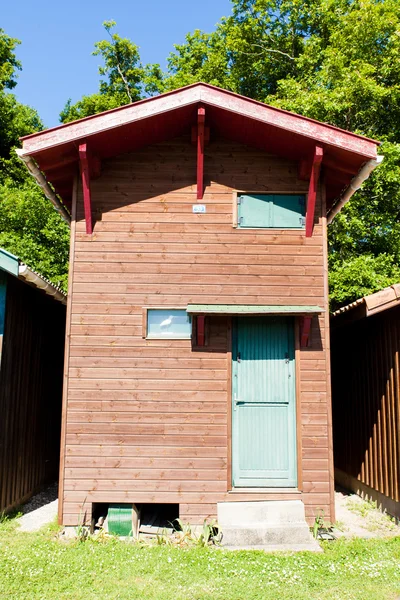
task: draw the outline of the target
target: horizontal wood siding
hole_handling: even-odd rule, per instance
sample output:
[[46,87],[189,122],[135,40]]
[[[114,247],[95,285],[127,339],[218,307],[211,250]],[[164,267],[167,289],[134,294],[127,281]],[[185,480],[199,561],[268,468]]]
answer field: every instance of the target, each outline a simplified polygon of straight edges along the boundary
[[352,486],[358,482],[393,501],[390,505],[394,507],[400,517],[400,365],[399,361],[400,343],[400,308],[394,308],[367,318],[338,327],[334,326],[340,322],[340,316],[333,320],[332,341],[332,372],[333,420],[335,467],[344,473]]
[[7,276],[7,286],[4,334],[0,373],[0,513],[19,504],[47,481],[57,477],[59,464],[63,356],[66,307],[12,276]]
[[[321,508],[329,519],[329,460],[324,317],[313,319],[310,348],[300,350],[300,376],[303,491],[231,492],[228,482],[229,348],[227,317],[208,317],[208,344],[202,349],[193,349],[190,340],[143,340],[142,307],[186,307],[188,303],[314,305],[324,306],[324,260],[320,194],[318,198],[313,238],[306,238],[304,231],[237,230],[233,228],[232,190],[265,192],[307,192],[308,183],[297,179],[297,164],[223,140],[214,141],[206,147],[204,200],[196,200],[196,154],[188,139],[182,138],[107,161],[100,178],[92,182],[94,233],[86,236],[81,191],[78,195],[72,290],[63,510],[63,523],[76,523],[84,502],[179,502],[182,516],[196,523],[216,514],[216,502],[226,500],[303,498],[309,520]],[[206,214],[192,214],[192,204],[206,204]]]

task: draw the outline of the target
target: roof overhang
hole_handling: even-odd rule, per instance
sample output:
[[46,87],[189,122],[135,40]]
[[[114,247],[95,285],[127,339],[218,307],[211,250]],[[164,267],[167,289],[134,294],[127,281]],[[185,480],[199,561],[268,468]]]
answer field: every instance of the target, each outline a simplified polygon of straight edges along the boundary
[[326,124],[267,105],[203,83],[198,83],[158,96],[147,99],[22,138],[23,148],[18,153],[23,160],[33,160],[61,198],[66,206],[70,207],[73,180],[77,171],[80,143],[88,143],[92,155],[101,160],[120,154],[137,150],[141,147],[188,133],[195,122],[199,104],[206,107],[206,121],[211,131],[211,136],[218,135],[304,164],[311,173],[312,157],[317,144],[323,148],[323,160],[322,164],[327,185],[327,206],[329,211],[367,162],[376,160],[378,142]]
[[186,311],[188,314],[199,315],[243,315],[289,315],[293,316],[316,315],[325,312],[320,306],[298,306],[252,305],[202,304],[188,304]]
[[400,283],[383,289],[373,294],[360,298],[353,302],[339,309],[332,313],[331,318],[332,324],[337,327],[365,318],[373,316],[381,312],[400,306]]
[[61,289],[54,285],[48,280],[28,267],[27,265],[21,262],[19,258],[1,248],[0,249],[0,270],[18,278],[28,284],[41,290],[61,303],[66,304],[67,297],[62,291]]

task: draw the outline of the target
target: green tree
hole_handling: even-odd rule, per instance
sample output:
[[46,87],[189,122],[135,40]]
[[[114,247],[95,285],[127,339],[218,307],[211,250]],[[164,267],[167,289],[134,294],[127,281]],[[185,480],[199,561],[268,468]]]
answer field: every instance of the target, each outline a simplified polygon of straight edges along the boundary
[[18,41],[9,37],[0,29],[0,246],[17,255],[31,267],[65,289],[67,284],[69,244],[69,229],[33,180],[15,153],[15,148],[20,146],[19,137],[42,129],[42,123],[36,111],[28,106],[20,104],[9,90],[15,86],[15,68],[20,70],[21,66],[14,53]]
[[175,52],[171,53],[168,59],[168,71],[158,82],[158,91],[168,91],[200,81],[206,82],[227,89],[231,89],[230,60],[226,45],[224,20],[214,33],[208,34],[197,30],[186,35],[186,42],[181,45],[175,45]]
[[26,180],[23,185],[13,185],[9,182],[0,186],[0,246],[15,254],[29,266],[66,291],[68,280],[69,239],[69,228],[56,211],[32,178]]
[[19,40],[9,37],[0,27],[0,91],[4,90],[5,88],[10,89],[14,88],[16,84],[16,70],[21,70],[21,64],[17,59],[14,51],[16,47],[20,42]]
[[103,24],[109,38],[95,43],[94,56],[100,56],[103,61],[103,65],[99,67],[98,71],[101,78],[99,86],[99,92],[91,95],[85,96],[74,105],[69,99],[60,114],[60,120],[65,123],[137,101],[145,95],[152,95],[161,89],[162,73],[159,65],[142,65],[140,58],[138,46],[126,38],[122,38],[112,31],[116,25],[115,21],[105,21]]

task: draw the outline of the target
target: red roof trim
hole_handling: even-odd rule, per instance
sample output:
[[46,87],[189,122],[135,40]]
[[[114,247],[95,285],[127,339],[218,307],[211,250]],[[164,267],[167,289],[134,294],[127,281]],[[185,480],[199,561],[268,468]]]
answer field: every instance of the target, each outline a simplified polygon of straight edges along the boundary
[[[109,121],[109,125],[103,128],[84,135],[91,135],[107,129],[122,126],[124,122],[117,123],[117,119],[107,119],[108,116],[115,115],[124,111],[132,112],[132,108],[135,110],[147,105],[160,104],[160,110],[150,111],[137,119],[133,118],[125,122],[129,122],[178,108],[180,104],[169,106],[168,99],[181,95],[189,97],[182,104],[182,106],[201,101],[230,110],[234,110],[235,104],[245,102],[248,106],[259,107],[270,113],[275,113],[277,117],[272,121],[278,121],[270,124],[280,127],[279,116],[286,117],[302,123],[308,123],[317,127],[337,133],[340,138],[344,136],[379,146],[380,142],[306,117],[253,100],[232,92],[204,83],[195,83],[166,93],[107,111],[39,132],[22,137],[21,141],[26,142],[41,137],[50,138],[50,143],[44,144],[39,148],[33,149],[35,144],[24,143],[26,154],[57,145],[69,140],[58,140],[56,133],[71,128],[83,129],[82,125],[98,119]],[[220,106],[218,99],[229,98],[233,102],[228,102],[228,106]],[[246,115],[257,120],[257,112],[253,115]],[[305,126],[303,131],[297,131],[301,134],[307,135]],[[202,90],[206,92],[206,97],[201,97]],[[376,155],[369,151],[368,156]],[[188,93],[196,90],[198,94]]]

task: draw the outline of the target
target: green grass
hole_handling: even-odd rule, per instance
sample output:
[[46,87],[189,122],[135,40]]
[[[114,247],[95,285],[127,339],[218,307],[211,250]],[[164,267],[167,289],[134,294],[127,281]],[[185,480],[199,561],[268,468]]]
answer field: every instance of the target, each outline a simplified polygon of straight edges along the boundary
[[55,525],[33,534],[18,532],[14,520],[0,522],[0,598],[16,600],[90,600],[95,599],[194,600],[325,599],[329,600],[362,599],[396,599],[400,594],[400,538],[326,542],[323,554],[302,553],[296,554],[269,554],[257,551],[229,552],[213,548],[199,548],[181,549],[168,546],[141,546],[112,539],[104,541],[67,542],[57,539]]
[[354,496],[349,498],[346,503],[346,506],[350,511],[364,519],[363,527],[369,531],[374,532],[379,531],[384,533],[388,533],[395,530],[397,526],[393,517],[377,509],[377,503],[369,500],[362,501],[360,498]]

